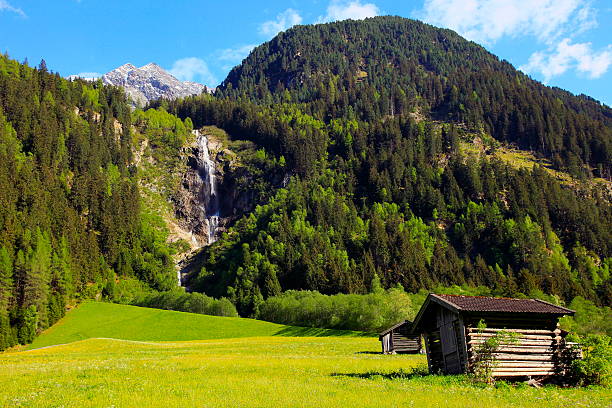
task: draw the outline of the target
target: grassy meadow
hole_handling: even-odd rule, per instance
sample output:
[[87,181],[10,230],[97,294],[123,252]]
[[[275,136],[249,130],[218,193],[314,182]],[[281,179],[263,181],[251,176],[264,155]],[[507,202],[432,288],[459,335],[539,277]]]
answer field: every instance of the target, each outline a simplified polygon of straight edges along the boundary
[[[605,388],[567,389],[548,387],[537,389],[525,386],[485,388],[472,384],[462,376],[423,376],[411,373],[412,368],[426,364],[424,356],[387,356],[379,354],[379,343],[375,336],[335,336],[328,331],[318,331],[319,337],[291,337],[308,333],[303,329],[244,319],[222,318],[97,303],[86,303],[72,312],[62,321],[40,337],[33,346],[44,347],[54,342],[71,343],[25,351],[0,354],[0,406],[47,407],[304,407],[390,406],[499,407],[505,406],[530,407],[560,406],[587,407],[611,406],[612,398],[610,390]],[[124,339],[99,338],[77,339],[88,337],[111,337],[110,333],[115,333]],[[143,330],[140,334],[125,329],[130,324]],[[97,313],[99,325],[89,323]],[[183,330],[192,325],[199,326],[186,331],[181,339]],[[193,336],[202,336],[203,340],[194,340]],[[173,341],[161,341],[172,336]]]
[[86,302],[71,311],[61,320],[36,339],[27,349],[32,349],[61,344],[92,338],[108,338],[137,341],[179,341],[266,336],[359,336],[363,333],[348,331],[295,327],[251,319],[212,316],[197,314],[99,302]]

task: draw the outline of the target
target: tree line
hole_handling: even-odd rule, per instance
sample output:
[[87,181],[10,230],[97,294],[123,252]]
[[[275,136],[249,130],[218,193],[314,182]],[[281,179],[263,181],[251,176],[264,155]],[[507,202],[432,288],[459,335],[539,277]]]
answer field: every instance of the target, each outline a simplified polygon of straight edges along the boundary
[[166,290],[176,285],[176,277],[170,249],[149,222],[143,219],[135,168],[132,162],[132,115],[123,90],[105,86],[101,82],[67,81],[55,73],[49,72],[44,61],[36,68],[14,61],[5,55],[0,57],[0,351],[15,344],[30,342],[37,333],[48,327],[64,315],[66,306],[81,298],[97,297],[119,277],[134,277],[159,290]]

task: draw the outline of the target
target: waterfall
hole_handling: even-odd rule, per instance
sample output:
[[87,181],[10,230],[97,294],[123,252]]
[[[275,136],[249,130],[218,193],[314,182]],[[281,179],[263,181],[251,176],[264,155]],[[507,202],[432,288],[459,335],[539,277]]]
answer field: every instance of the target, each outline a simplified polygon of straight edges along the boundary
[[217,191],[217,184],[215,163],[211,160],[208,145],[208,141],[207,137],[196,130],[197,141],[198,145],[198,153],[199,175],[203,182],[201,187],[200,196],[202,205],[200,206],[206,221],[208,232],[208,245],[214,243],[217,239],[216,235],[219,223],[219,215],[220,209]]
[[[215,165],[214,156],[211,160],[208,137],[198,130],[192,130],[196,140],[196,145],[192,147],[191,154],[188,159],[188,168],[183,177],[180,193],[177,197],[177,215],[186,221],[186,228],[190,236],[192,248],[200,248],[213,243],[217,240],[219,227],[223,225],[223,221],[220,216],[221,203],[218,194],[218,186],[221,182],[222,175],[218,173]],[[178,264],[177,278],[179,286],[189,286],[190,261],[183,259]]]

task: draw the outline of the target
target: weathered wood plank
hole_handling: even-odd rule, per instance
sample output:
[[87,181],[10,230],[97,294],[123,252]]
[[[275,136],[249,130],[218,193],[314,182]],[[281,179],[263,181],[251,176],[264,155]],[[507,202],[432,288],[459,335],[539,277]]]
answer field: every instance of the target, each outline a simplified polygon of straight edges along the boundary
[[[552,361],[556,356],[552,353],[543,354],[545,353],[539,354],[525,354],[521,355],[502,353],[499,353],[491,355],[498,361],[512,361],[523,360],[528,361],[526,360],[537,361]],[[474,360],[476,356],[472,356],[472,360]]]
[[540,361],[502,361],[498,363],[496,369],[500,369],[506,367],[521,367],[530,368],[534,367],[539,368],[553,368],[556,366],[554,362]]
[[[515,344],[521,346],[549,346],[557,343],[552,340],[533,340],[529,341],[525,340],[525,341],[519,339],[517,343],[501,343],[504,345],[508,345]],[[473,339],[468,341],[468,346],[473,346],[482,344],[487,340],[483,339]]]
[[[560,336],[535,335],[524,334],[519,337],[519,339],[534,340],[550,340],[552,339],[557,340],[561,340]],[[492,333],[472,333],[467,336],[471,339],[484,339],[496,336],[498,334]]]
[[494,372],[506,371],[504,372],[523,372],[544,371],[553,371],[555,370],[551,368],[539,367],[541,368],[535,367],[506,367],[500,368],[502,367],[497,367],[492,370]]
[[532,371],[528,372],[520,371],[515,372],[505,371],[501,371],[493,372],[492,375],[496,377],[517,377],[540,376],[547,376],[556,374],[555,370],[543,370],[541,371]]
[[561,332],[559,329],[555,330],[527,329],[511,329],[489,328],[481,328],[483,329],[475,328],[467,328],[469,333],[488,333],[509,332],[514,333],[537,334],[542,334],[549,335],[558,334]]
[[501,346],[496,351],[500,353],[516,353],[520,354],[529,353],[529,354],[540,353],[552,354],[555,350],[550,347],[521,347],[505,346]]

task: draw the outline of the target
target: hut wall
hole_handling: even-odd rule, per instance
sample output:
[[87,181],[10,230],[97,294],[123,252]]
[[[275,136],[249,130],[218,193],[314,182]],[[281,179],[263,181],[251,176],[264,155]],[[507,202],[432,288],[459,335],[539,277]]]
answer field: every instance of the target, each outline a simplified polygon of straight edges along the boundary
[[392,353],[393,349],[392,337],[392,333],[390,332],[381,337],[382,351],[383,354],[387,354]]
[[460,351],[462,348],[462,343],[460,338],[462,335],[460,327],[461,325],[459,315],[451,311],[444,308],[440,308],[437,315],[438,326],[440,331],[440,335],[442,346],[442,350],[444,361],[444,372],[448,374],[457,374],[462,372],[462,364]]
[[[492,374],[497,377],[532,376],[559,374],[565,369],[560,361],[564,348],[564,342],[560,335],[560,330],[530,329],[508,329],[507,332],[514,332],[517,336],[516,342],[510,342],[501,345],[493,356],[497,360]],[[493,328],[479,329],[468,328],[467,333],[467,346],[469,358],[472,363],[476,360],[478,347],[488,339],[494,336],[502,330]]]
[[382,346],[382,352],[386,354],[397,353],[418,353],[421,349],[421,345],[420,334],[410,334],[410,324],[404,323],[393,328],[381,335],[380,339]]
[[427,349],[428,365],[431,372],[441,372],[447,374],[461,373],[465,370],[467,363],[467,355],[465,341],[465,332],[462,320],[459,315],[445,308],[435,306],[435,314],[432,315],[434,324],[426,330],[425,340]]
[[392,333],[392,337],[393,351],[397,353],[418,353],[421,348],[420,335],[409,335],[406,333],[404,333],[400,330],[394,330]]
[[479,313],[467,315],[464,318],[466,326],[471,326],[476,327],[482,319],[488,328],[523,329],[540,329],[555,330],[557,325],[558,318],[545,315],[536,315],[530,314],[528,315],[512,313],[498,313],[494,314],[488,313]]

